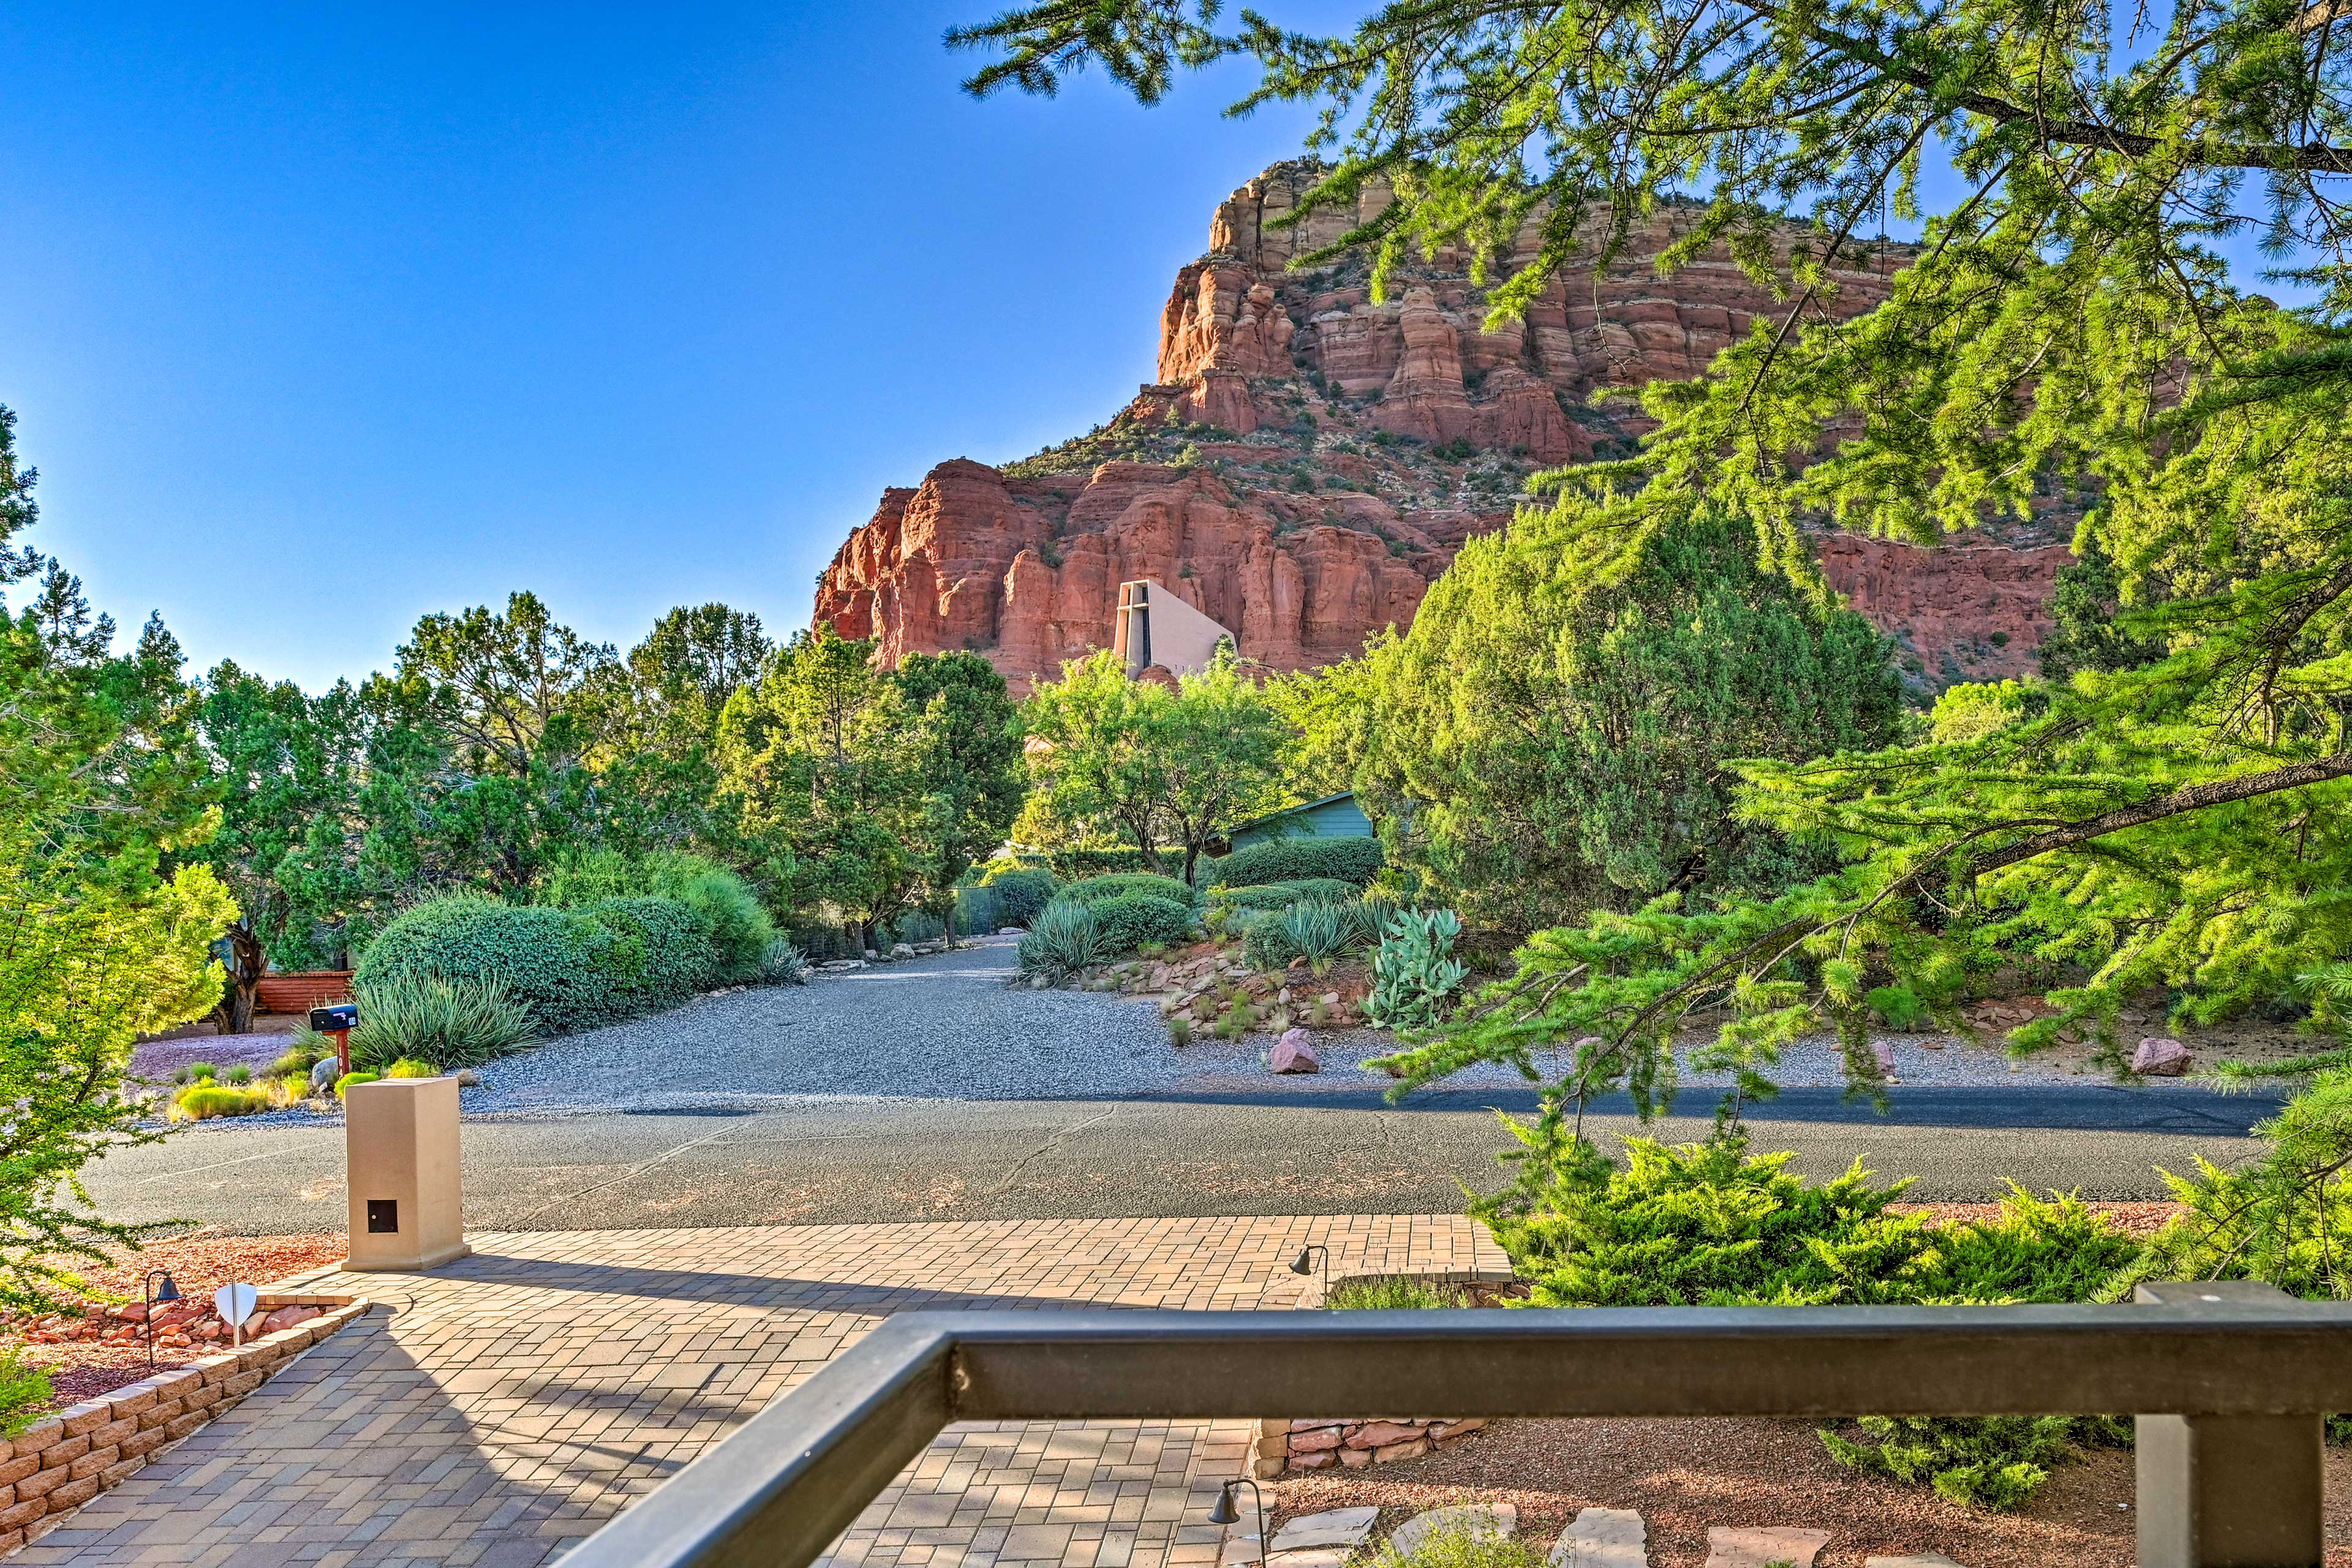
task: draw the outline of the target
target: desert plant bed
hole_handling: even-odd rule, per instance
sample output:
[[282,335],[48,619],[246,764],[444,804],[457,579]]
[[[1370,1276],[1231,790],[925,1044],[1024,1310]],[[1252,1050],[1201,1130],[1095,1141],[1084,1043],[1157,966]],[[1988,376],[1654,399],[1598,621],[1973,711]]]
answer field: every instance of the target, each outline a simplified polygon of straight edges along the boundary
[[[1815,1568],[1861,1568],[1868,1557],[1938,1552],[1967,1568],[2132,1568],[2135,1545],[2132,1455],[2105,1449],[2057,1471],[2023,1510],[2003,1513],[1950,1504],[1933,1491],[1858,1473],[1835,1464],[1814,1436],[1812,1422],[1759,1419],[1614,1419],[1496,1421],[1474,1441],[1448,1445],[1420,1458],[1366,1468],[1292,1473],[1265,1485],[1271,1528],[1296,1516],[1377,1505],[1382,1533],[1425,1509],[1470,1502],[1514,1504],[1521,1537],[1541,1551],[1581,1509],[1603,1508],[1638,1510],[1647,1526],[1647,1568],[1704,1568],[1709,1527],[1800,1527],[1831,1533]],[[2352,1455],[2331,1447],[2327,1457],[2328,1564],[2352,1565]]]
[[235,1281],[261,1285],[338,1261],[347,1255],[348,1242],[341,1233],[273,1237],[197,1236],[152,1243],[137,1253],[121,1249],[103,1268],[74,1264],[98,1297],[75,1308],[0,1322],[0,1331],[23,1337],[25,1363],[49,1372],[57,1407],[101,1395],[149,1376],[141,1284],[146,1269],[168,1269],[187,1308],[166,1326],[160,1312],[155,1360],[160,1369],[176,1368],[211,1351],[230,1337],[212,1311],[212,1298],[220,1286]]

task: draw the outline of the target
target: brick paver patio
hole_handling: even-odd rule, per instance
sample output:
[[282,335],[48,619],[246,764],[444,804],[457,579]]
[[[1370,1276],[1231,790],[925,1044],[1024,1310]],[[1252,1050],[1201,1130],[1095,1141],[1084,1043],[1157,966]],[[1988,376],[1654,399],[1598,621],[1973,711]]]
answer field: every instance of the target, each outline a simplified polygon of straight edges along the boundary
[[[908,1310],[1109,1306],[1234,1309],[1293,1306],[1307,1284],[1285,1266],[1306,1242],[1330,1246],[1332,1274],[1506,1268],[1483,1230],[1457,1215],[1104,1220],[491,1235],[475,1237],[476,1255],[431,1275],[305,1276],[362,1280],[379,1310],[317,1347],[244,1402],[16,1558],[35,1565],[457,1565],[536,1568],[673,1473],[890,1313]],[[1207,1568],[1220,1532],[1205,1520],[1218,1485],[1242,1470],[1252,1426],[1236,1421],[971,1425],[950,1428],[861,1518],[837,1546],[835,1563],[866,1568]]]

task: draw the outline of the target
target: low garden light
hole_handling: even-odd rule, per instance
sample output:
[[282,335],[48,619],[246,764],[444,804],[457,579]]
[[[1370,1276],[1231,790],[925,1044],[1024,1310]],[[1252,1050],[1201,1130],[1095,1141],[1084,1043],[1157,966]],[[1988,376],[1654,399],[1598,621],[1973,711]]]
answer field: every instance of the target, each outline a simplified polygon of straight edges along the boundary
[[1310,1276],[1316,1272],[1314,1256],[1321,1253],[1323,1279],[1327,1293],[1328,1289],[1328,1248],[1319,1244],[1311,1244],[1304,1247],[1289,1267],[1291,1272],[1303,1276]]
[[1255,1480],[1244,1478],[1223,1482],[1218,1500],[1210,1516],[1210,1521],[1223,1525],[1237,1523],[1240,1518],[1235,1502],[1235,1489],[1244,1484],[1251,1488],[1255,1507],[1257,1528],[1258,1561],[1262,1568],[1265,1562],[1266,1544],[1263,1497]]
[[[167,1268],[150,1269],[142,1282],[145,1298],[144,1325],[148,1360],[152,1370],[155,1366],[154,1349],[154,1313],[156,1306],[178,1301],[183,1297]],[[154,1283],[159,1275],[161,1279],[160,1289]]]

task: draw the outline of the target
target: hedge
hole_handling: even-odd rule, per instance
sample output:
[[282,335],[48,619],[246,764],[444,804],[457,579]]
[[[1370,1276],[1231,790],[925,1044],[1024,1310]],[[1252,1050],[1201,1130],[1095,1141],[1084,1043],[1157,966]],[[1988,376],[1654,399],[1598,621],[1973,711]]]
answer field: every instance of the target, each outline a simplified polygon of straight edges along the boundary
[[1171,947],[1190,941],[1195,930],[1191,904],[1144,893],[1132,893],[1098,900],[1089,905],[1099,932],[1113,951],[1127,952],[1149,942]]
[[1140,895],[1162,899],[1189,907],[1193,900],[1192,889],[1180,879],[1145,872],[1129,872],[1092,877],[1069,884],[1060,895],[1081,902],[1092,903],[1131,895]]
[[1300,880],[1216,889],[1213,893],[1213,901],[1225,908],[1261,910],[1280,910],[1294,902],[1309,898],[1338,901],[1354,898],[1360,890],[1356,884],[1337,879],[1318,878]]
[[1206,878],[1208,884],[1240,887],[1318,879],[1343,880],[1357,889],[1370,883],[1384,865],[1384,854],[1379,838],[1368,836],[1294,837],[1247,846],[1209,864]]
[[1005,868],[991,871],[979,885],[993,894],[993,923],[1028,926],[1053,899],[1062,885],[1053,872],[1041,868]]
[[648,898],[604,899],[576,909],[507,905],[481,898],[458,896],[432,900],[406,910],[388,924],[361,955],[352,982],[361,990],[428,976],[452,982],[499,980],[547,1036],[579,1032],[670,1005],[692,994],[716,968],[715,956],[695,911],[677,900]]
[[1147,871],[1149,865],[1142,852],[1136,848],[1108,849],[1059,849],[1047,851],[1045,858],[1049,866],[1059,876],[1066,879],[1082,879],[1103,874]]

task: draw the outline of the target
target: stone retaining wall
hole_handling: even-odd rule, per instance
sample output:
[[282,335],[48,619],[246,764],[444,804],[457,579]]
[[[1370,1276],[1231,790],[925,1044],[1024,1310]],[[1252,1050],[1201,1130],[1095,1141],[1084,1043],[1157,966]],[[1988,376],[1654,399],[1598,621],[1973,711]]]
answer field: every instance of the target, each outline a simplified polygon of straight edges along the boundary
[[[1273,1479],[1289,1470],[1361,1467],[1413,1458],[1454,1443],[1488,1425],[1485,1418],[1381,1416],[1347,1419],[1333,1417],[1260,1419],[1251,1469],[1256,1479]],[[1507,1272],[1461,1271],[1414,1276],[1433,1282],[1494,1287],[1513,1284],[1514,1277]],[[1322,1310],[1328,1287],[1310,1287],[1298,1304],[1303,1309]],[[1344,1277],[1328,1284],[1344,1285],[1358,1278],[1370,1279],[1388,1276]]]
[[191,1434],[220,1413],[235,1405],[301,1352],[369,1310],[366,1300],[342,1295],[264,1294],[257,1300],[262,1310],[306,1305],[321,1309],[321,1316],[172,1369],[47,1416],[11,1440],[0,1440],[0,1554],[13,1552],[58,1527],[82,1505],[140,1470],[159,1451]]
[[1262,1419],[1253,1468],[1257,1479],[1275,1479],[1286,1469],[1305,1470],[1334,1467],[1356,1468],[1419,1458],[1436,1448],[1445,1447],[1487,1426],[1485,1418],[1380,1417],[1351,1420],[1333,1418]]

